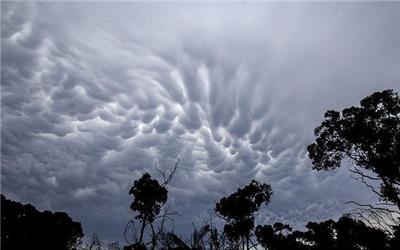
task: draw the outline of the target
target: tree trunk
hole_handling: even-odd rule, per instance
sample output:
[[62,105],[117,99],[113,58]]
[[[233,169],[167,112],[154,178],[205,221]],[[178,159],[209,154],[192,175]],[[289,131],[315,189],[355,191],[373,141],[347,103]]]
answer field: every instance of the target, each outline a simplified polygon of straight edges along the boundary
[[146,223],[147,215],[145,214],[143,219],[141,228],[139,241],[140,245],[142,243],[144,231]]

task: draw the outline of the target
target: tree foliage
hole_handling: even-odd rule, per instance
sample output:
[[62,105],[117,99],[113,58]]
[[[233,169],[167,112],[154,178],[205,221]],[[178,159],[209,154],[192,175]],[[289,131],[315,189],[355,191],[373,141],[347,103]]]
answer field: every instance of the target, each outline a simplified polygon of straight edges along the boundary
[[[347,108],[341,111],[328,110],[325,114],[325,119],[320,126],[315,129],[316,141],[307,148],[313,164],[313,168],[317,170],[327,170],[336,168],[341,166],[343,159],[349,159],[355,163],[355,168],[353,172],[359,174],[361,178],[369,187],[373,188],[373,185],[368,185],[366,181],[379,179],[381,182],[379,191],[374,191],[379,195],[382,200],[389,202],[400,208],[400,99],[399,95],[391,90],[385,90],[380,92],[376,92],[360,101],[360,106]],[[369,170],[376,174],[376,177],[365,174],[360,168],[364,170]]]
[[150,174],[146,173],[139,179],[134,181],[134,184],[130,190],[129,194],[134,196],[134,199],[130,206],[131,210],[135,211],[139,214],[135,218],[141,221],[146,221],[153,222],[154,218],[160,213],[160,208],[166,203],[168,191],[164,186],[161,186],[157,180],[151,178]]
[[258,225],[255,230],[255,234],[259,243],[266,249],[276,250],[285,249],[298,249],[300,245],[293,236],[288,238],[287,233],[292,231],[292,227],[288,225],[280,223],[275,223],[273,226],[269,225]]
[[282,227],[277,226],[277,222],[273,226],[267,225],[256,227],[256,234],[258,242],[266,249],[271,250],[360,250],[392,250],[397,249],[398,236],[391,238],[381,230],[368,226],[361,221],[353,219],[347,216],[343,216],[337,221],[330,220],[319,222],[310,222],[306,224],[307,231],[298,231],[290,232],[290,226],[285,226],[286,233],[282,233]]
[[160,212],[161,207],[165,204],[167,200],[167,196],[168,192],[166,188],[160,184],[157,180],[151,178],[150,174],[146,173],[139,179],[134,181],[134,184],[130,190],[129,194],[134,196],[134,199],[130,206],[131,210],[137,212],[137,214],[135,218],[141,222],[141,226],[139,238],[138,242],[135,242],[133,249],[139,249],[144,246],[143,241],[144,232],[146,225],[153,222],[155,218]]
[[[169,213],[169,206],[164,207],[162,214],[161,211],[162,207],[167,203],[168,194],[167,185],[171,182],[176,171],[180,163],[180,159],[178,158],[173,168],[168,171],[157,168],[157,165],[155,168],[162,178],[162,183],[158,182],[158,180],[152,178],[150,174],[148,173],[143,174],[142,177],[135,181],[128,194],[133,196],[133,200],[130,206],[131,210],[136,213],[135,219],[139,221],[141,225],[140,226],[139,235],[137,238],[137,230],[135,226],[135,220],[131,220],[126,226],[124,234],[125,239],[129,245],[123,249],[146,249],[146,245],[151,245],[152,250],[160,243],[160,239],[164,234],[164,225],[167,220],[172,220],[170,216],[175,215],[175,213]],[[131,225],[134,240],[133,242],[129,242],[126,237],[126,233]],[[145,242],[145,232],[146,228],[150,228],[149,242]],[[159,219],[158,228],[154,225],[156,219]]]
[[268,205],[272,192],[271,187],[267,184],[263,184],[253,179],[248,185],[243,188],[239,188],[236,192],[227,197],[222,198],[215,206],[215,212],[220,216],[225,219],[227,223],[224,227],[224,233],[231,242],[235,243],[236,247],[242,243],[242,248],[246,242],[247,248],[248,248],[251,232],[254,227],[254,217],[260,208],[262,204]]
[[49,211],[40,212],[33,206],[29,204],[25,205],[5,198],[5,196],[1,195],[1,249],[32,249],[55,250],[53,249],[65,250],[76,249],[83,234],[80,222],[74,222],[65,212],[57,212],[53,213]]

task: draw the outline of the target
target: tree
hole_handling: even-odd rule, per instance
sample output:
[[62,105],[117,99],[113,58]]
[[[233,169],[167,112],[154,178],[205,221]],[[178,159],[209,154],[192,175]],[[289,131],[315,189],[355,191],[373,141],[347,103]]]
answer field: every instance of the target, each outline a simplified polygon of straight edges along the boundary
[[138,180],[134,180],[134,184],[129,193],[134,196],[134,200],[130,206],[132,210],[137,212],[138,214],[135,218],[139,220],[142,224],[140,234],[139,243],[142,243],[143,237],[143,233],[146,223],[152,223],[155,217],[160,213],[160,209],[162,205],[164,205],[167,200],[167,194],[168,192],[166,188],[160,185],[158,181],[151,178],[150,174],[146,173]]
[[365,225],[362,221],[356,220],[349,217],[343,216],[337,222],[333,224],[333,228],[335,233],[336,249],[342,249],[355,250],[362,249],[379,250],[383,250],[388,248],[388,238],[384,231]]
[[269,225],[258,225],[255,230],[255,234],[258,242],[266,249],[271,250],[294,250],[301,249],[300,246],[295,237],[291,237],[288,233],[292,231],[292,227],[288,225],[280,223],[275,223],[273,226]]
[[[376,92],[360,101],[360,106],[347,108],[340,112],[332,110],[325,112],[325,119],[320,126],[315,129],[316,141],[307,147],[310,159],[312,160],[313,168],[317,170],[327,170],[334,169],[341,166],[344,159],[348,159],[354,163],[354,167],[350,170],[357,175],[359,179],[376,193],[380,199],[390,205],[395,205],[400,210],[400,96],[392,90],[385,90],[380,92]],[[375,188],[371,181],[380,181],[380,186],[379,191]]]
[[306,224],[307,231],[295,231],[291,233],[290,226],[279,223],[275,223],[273,226],[269,225],[257,226],[255,233],[258,241],[265,249],[272,250],[360,250],[386,250],[396,249],[396,238],[389,238],[385,232],[379,229],[368,226],[361,221],[353,219],[347,216],[343,216],[338,221],[328,220],[320,222],[310,222]]
[[1,195],[1,249],[36,249],[51,250],[56,249],[65,250],[76,249],[83,235],[80,222],[74,222],[65,212],[57,212],[53,213],[49,211],[40,212],[33,206],[29,204],[25,205],[5,198],[5,196]]
[[248,250],[249,246],[252,229],[254,228],[254,217],[256,213],[260,208],[262,204],[268,205],[272,192],[270,185],[266,184],[262,184],[256,180],[252,180],[248,185],[243,188],[239,188],[236,192],[227,197],[222,198],[216,205],[215,210],[216,214],[223,218],[227,223],[224,227],[224,233],[231,242],[233,243],[234,247],[239,248],[240,244],[244,250],[246,244]]
[[161,206],[163,206],[167,200],[167,195],[168,191],[164,186],[160,185],[158,181],[151,178],[150,174],[146,173],[139,179],[134,181],[134,184],[130,190],[129,194],[134,196],[134,199],[130,206],[131,210],[137,212],[137,216],[134,218],[141,222],[141,227],[139,237],[138,244],[143,244],[143,237],[145,228],[148,223],[152,223],[157,215],[160,213]]
[[[163,183],[159,183],[156,179],[153,179],[149,173],[142,174],[142,177],[135,181],[129,192],[134,198],[129,208],[136,213],[135,219],[139,221],[141,225],[140,226],[139,237],[137,238],[135,228],[134,229],[134,234],[135,242],[123,248],[126,249],[146,249],[146,245],[151,244],[153,249],[154,249],[161,234],[164,229],[164,223],[168,216],[175,213],[168,213],[168,208],[165,209],[164,213],[160,216],[161,209],[166,203],[168,196],[168,191],[166,187],[172,180],[175,173],[180,162],[179,158],[175,164],[174,168],[167,173],[166,171],[162,171],[156,167],[156,169],[161,175],[163,179]],[[152,234],[150,242],[144,243],[144,235],[146,226],[150,226]],[[157,233],[152,223],[159,218],[161,219],[161,225]],[[134,221],[129,221],[126,227],[124,237],[130,224],[134,225]]]

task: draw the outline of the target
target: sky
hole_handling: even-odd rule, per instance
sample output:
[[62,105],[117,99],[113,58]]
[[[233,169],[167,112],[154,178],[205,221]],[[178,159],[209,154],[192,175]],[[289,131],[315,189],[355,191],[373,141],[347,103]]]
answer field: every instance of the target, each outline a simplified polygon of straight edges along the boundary
[[133,216],[129,209],[132,198],[127,194],[134,181],[147,171],[155,178],[161,179],[155,168],[170,170],[178,157],[181,161],[173,180],[168,187],[170,209],[181,214],[175,217],[175,230],[184,235],[196,224],[211,216],[215,202],[255,179],[272,185],[273,195],[270,204],[262,209],[256,220],[260,223],[284,222],[299,227],[311,220],[316,221],[338,217],[351,209],[346,201],[373,202],[376,197],[352,177],[346,167],[327,172],[313,171],[305,147],[314,141],[313,129],[321,123],[325,111],[332,109],[339,110],[359,103],[360,99],[376,91],[390,88],[400,92],[400,2],[328,3],[108,3],[81,2],[77,3],[27,3],[1,2],[1,192],[10,198],[25,203],[31,203],[41,210],[66,211],[73,219],[81,222],[86,236],[96,232],[101,239],[121,240],[125,225]]

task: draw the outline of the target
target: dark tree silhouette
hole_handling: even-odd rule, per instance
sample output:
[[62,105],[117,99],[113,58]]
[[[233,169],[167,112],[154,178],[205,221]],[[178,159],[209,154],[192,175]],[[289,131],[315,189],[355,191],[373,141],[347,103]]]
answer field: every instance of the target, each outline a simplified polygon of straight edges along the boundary
[[76,249],[83,235],[80,222],[74,222],[65,212],[57,212],[53,213],[49,211],[40,212],[33,206],[29,204],[25,205],[18,202],[6,199],[5,196],[1,195],[1,249],[7,250],[16,249],[32,249],[55,250],[53,249],[65,250]]
[[224,226],[224,232],[229,241],[233,243],[234,247],[239,248],[241,245],[244,250],[246,244],[248,250],[249,248],[251,234],[254,227],[255,215],[263,204],[267,205],[269,203],[272,192],[271,187],[267,184],[263,184],[253,179],[252,182],[243,188],[239,188],[236,192],[227,197],[222,198],[216,205],[215,212],[228,223]]
[[302,249],[300,244],[297,242],[296,238],[291,235],[287,234],[292,231],[292,227],[288,225],[280,223],[275,223],[273,226],[269,225],[260,225],[256,227],[255,233],[257,240],[265,249],[274,250],[285,250],[289,249],[291,250]]
[[[399,95],[391,90],[385,90],[380,92],[376,92],[360,101],[360,107],[350,107],[340,112],[332,110],[325,112],[325,119],[320,126],[315,129],[316,141],[307,148],[313,164],[313,168],[317,170],[328,170],[340,167],[343,159],[348,159],[354,162],[354,167],[351,171],[354,173],[383,200],[400,208],[400,99]],[[368,181],[380,181],[380,189],[376,190]],[[368,174],[365,170],[372,171],[375,175]]]
[[333,226],[335,234],[336,245],[336,249],[347,249],[351,250],[364,249],[376,250],[388,248],[388,238],[385,232],[375,228],[366,226],[362,221],[355,220],[344,216],[339,219]]
[[[353,219],[347,216],[342,216],[337,222],[330,220],[319,222],[310,222],[306,225],[307,231],[303,232],[297,231],[290,233],[290,227],[286,225],[282,226],[276,223],[272,226],[268,225],[261,226],[257,226],[256,231],[256,236],[258,241],[265,249],[272,250],[360,250],[391,250],[398,249],[398,238],[389,238],[385,231],[368,226],[361,221]],[[286,229],[286,234],[281,231]]]
[[[134,220],[130,221],[126,226],[124,235],[129,245],[129,243],[126,237],[126,233],[129,225],[133,225],[133,234],[135,241],[128,246],[124,247],[124,249],[146,249],[147,245],[151,244],[151,249],[155,249],[160,237],[161,237],[164,230],[164,224],[167,219],[171,219],[170,216],[177,213],[169,213],[169,207],[165,208],[163,213],[160,216],[161,209],[167,201],[168,195],[167,185],[171,182],[174,175],[180,162],[178,158],[174,166],[169,172],[160,170],[156,165],[156,170],[160,173],[163,179],[163,183],[159,183],[156,179],[153,179],[149,173],[145,173],[140,179],[134,181],[134,183],[129,192],[130,195],[133,195],[133,201],[130,206],[131,210],[137,214],[134,218],[140,222],[139,237],[136,237],[136,229],[134,226]],[[151,240],[147,244],[144,240],[145,230],[148,225],[151,230]],[[161,219],[160,226],[157,231],[153,224],[156,219]]]
[[309,230],[303,234],[303,239],[313,245],[313,249],[318,250],[331,250],[335,248],[334,245],[334,236],[335,236],[333,228],[334,221],[332,220],[326,220],[328,221],[318,222],[320,223],[314,222],[309,222],[306,226]]
[[336,222],[330,220],[318,223],[314,222],[309,222],[306,226],[309,230],[303,234],[303,240],[311,244],[315,250],[330,250],[328,249],[337,250],[341,249],[348,250],[360,250],[364,249],[369,250],[383,250],[389,248],[387,235],[381,230],[371,227],[366,226],[363,222],[347,217],[342,217]]
[[139,244],[143,244],[143,239],[144,231],[146,224],[153,222],[155,218],[160,212],[160,208],[166,203],[167,199],[167,195],[168,191],[164,186],[160,185],[158,181],[151,178],[150,174],[146,173],[138,180],[135,180],[132,188],[130,189],[129,194],[134,195],[134,200],[129,207],[134,211],[138,213],[135,218],[141,222],[141,226],[139,240]]

